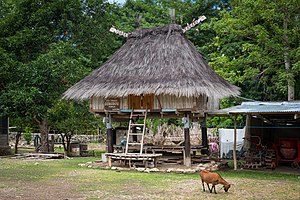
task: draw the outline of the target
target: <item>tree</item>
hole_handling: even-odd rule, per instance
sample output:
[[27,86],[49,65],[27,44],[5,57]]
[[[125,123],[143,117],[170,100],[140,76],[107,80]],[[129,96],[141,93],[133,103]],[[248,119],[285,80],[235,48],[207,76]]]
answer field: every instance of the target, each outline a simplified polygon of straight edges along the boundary
[[214,20],[211,24],[214,28],[217,34],[211,46],[212,50],[210,56],[211,61],[210,65],[222,76],[231,82],[241,87],[245,97],[260,100],[293,100],[292,94],[293,88],[299,84],[299,58],[299,34],[296,34],[299,30],[298,15],[299,17],[299,1],[294,0],[288,1],[278,0],[274,1],[250,0],[240,1],[233,0],[231,3],[232,10],[228,11],[222,11],[219,18]]
[[5,106],[9,111],[11,116],[29,118],[34,121],[36,125],[40,128],[42,145],[42,149],[40,150],[47,152],[49,149],[48,142],[48,123],[47,119],[48,115],[47,113],[64,91],[77,81],[87,74],[91,70],[86,66],[89,66],[89,59],[83,57],[75,46],[67,42],[63,42],[58,44],[52,45],[50,51],[45,54],[40,55],[36,60],[28,64],[19,66],[19,81],[10,84],[6,89],[6,91],[2,96],[4,100]]
[[120,8],[103,0],[90,0],[88,1],[82,1],[81,7],[81,11],[82,15],[72,30],[72,39],[76,44],[82,53],[90,58],[91,62],[91,68],[95,69],[105,62],[122,44],[123,41],[121,39],[117,40],[114,34],[108,31],[113,24],[114,26],[116,20],[118,20],[116,13]]
[[[49,111],[49,119],[51,128],[61,135],[65,152],[69,155],[70,151],[70,145],[73,135],[78,134],[85,134],[89,130],[95,131],[101,126],[101,122],[94,117],[93,114],[89,113],[88,108],[88,102],[77,103],[70,101],[59,100]],[[103,127],[103,122],[102,125]]]
[[24,121],[17,124],[24,128],[28,122],[34,123],[40,127],[42,142],[42,151],[48,151],[48,138],[47,111],[66,89],[83,77],[90,71],[90,62],[89,55],[84,56],[71,36],[74,35],[72,31],[76,29],[76,23],[81,17],[81,2],[76,0],[68,1],[65,0],[61,1],[13,0],[15,1],[0,1],[3,6],[0,10],[1,17],[0,30],[0,44],[1,64],[0,97],[1,101],[0,110],[0,114],[7,114],[11,117],[22,119],[16,121]]

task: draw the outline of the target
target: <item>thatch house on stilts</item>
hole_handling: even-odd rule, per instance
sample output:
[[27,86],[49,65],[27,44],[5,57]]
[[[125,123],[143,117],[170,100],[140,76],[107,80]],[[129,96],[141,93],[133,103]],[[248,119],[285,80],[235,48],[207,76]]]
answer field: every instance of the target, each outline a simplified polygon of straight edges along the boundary
[[[135,124],[132,120],[136,115],[145,119],[148,117],[158,117],[179,118],[184,117],[185,127],[185,137],[184,158],[186,166],[191,164],[190,154],[189,133],[189,120],[201,121],[205,122],[206,112],[219,108],[219,99],[226,97],[239,95],[239,88],[229,83],[217,74],[211,69],[192,43],[185,37],[181,26],[176,24],[169,24],[171,25],[153,28],[139,28],[128,34],[127,41],[119,50],[115,52],[109,60],[82,80],[69,89],[64,93],[63,98],[79,100],[90,99],[90,111],[98,115],[107,117],[107,121],[108,153],[113,153],[111,141],[111,121],[130,120],[128,131],[125,155],[129,155],[128,146],[133,145],[140,145],[140,155],[143,155],[143,137],[145,130],[145,124]],[[142,137],[140,141],[133,143],[130,138],[138,133],[132,131],[137,125],[142,127]],[[207,147],[207,137],[205,124],[203,124],[202,133],[202,146]]]

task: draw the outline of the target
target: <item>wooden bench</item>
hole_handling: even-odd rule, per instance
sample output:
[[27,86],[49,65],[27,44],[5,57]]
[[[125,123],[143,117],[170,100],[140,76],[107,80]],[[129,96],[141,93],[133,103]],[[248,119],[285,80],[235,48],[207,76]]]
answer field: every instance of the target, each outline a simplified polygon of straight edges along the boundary
[[[112,163],[115,161],[123,161],[126,166],[126,162],[127,160],[130,168],[134,165],[143,163],[142,164],[146,167],[144,168],[152,167],[152,166],[156,168],[158,159],[163,155],[161,154],[148,154],[130,153],[126,153],[128,154],[122,153],[106,153],[105,155],[107,158],[109,167],[112,167]],[[154,164],[151,166],[149,164],[150,162]]]

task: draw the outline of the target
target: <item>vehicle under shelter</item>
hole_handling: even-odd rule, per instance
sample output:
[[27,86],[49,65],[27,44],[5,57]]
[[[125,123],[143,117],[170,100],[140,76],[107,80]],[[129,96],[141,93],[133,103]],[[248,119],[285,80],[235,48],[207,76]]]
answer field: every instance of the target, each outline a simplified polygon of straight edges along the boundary
[[244,168],[257,168],[259,167],[274,168],[279,165],[284,164],[291,164],[292,167],[300,169],[299,165],[300,163],[300,101],[278,102],[262,102],[256,101],[254,102],[244,102],[240,105],[213,112],[215,116],[224,114],[235,116],[241,114],[246,115],[246,126],[244,146],[245,154],[244,158],[245,162],[243,165]]

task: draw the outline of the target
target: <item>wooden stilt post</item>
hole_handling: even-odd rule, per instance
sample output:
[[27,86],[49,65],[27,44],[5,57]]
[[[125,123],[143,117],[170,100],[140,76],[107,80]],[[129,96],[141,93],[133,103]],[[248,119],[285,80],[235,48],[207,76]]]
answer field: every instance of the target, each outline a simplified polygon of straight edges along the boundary
[[184,165],[190,167],[191,165],[191,159],[190,148],[191,150],[190,143],[190,139],[189,122],[189,117],[187,114],[187,116],[182,118],[182,122],[184,125],[184,133],[185,147],[183,155],[184,155]]
[[206,115],[201,123],[201,128],[202,142],[202,146],[203,148],[201,150],[201,154],[207,154],[209,153],[208,148],[208,139],[207,134],[206,119]]
[[237,170],[237,162],[236,147],[236,137],[237,133],[236,126],[236,115],[234,115],[234,141],[233,146],[234,144],[233,152],[234,166],[234,170]]
[[106,116],[106,120],[107,136],[106,144],[107,146],[107,153],[113,153],[113,140],[112,135],[113,137],[112,124],[111,116],[110,114]]

